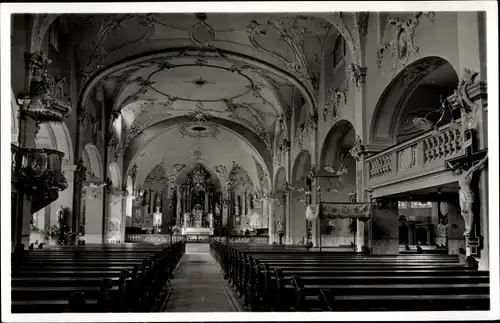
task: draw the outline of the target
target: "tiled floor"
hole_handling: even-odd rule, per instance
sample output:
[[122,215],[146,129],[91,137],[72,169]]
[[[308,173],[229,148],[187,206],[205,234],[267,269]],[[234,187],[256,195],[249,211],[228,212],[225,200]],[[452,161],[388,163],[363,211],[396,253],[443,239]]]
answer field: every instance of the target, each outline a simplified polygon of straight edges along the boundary
[[228,286],[227,281],[223,280],[216,262],[213,258],[210,253],[208,244],[194,243],[188,243],[186,246],[186,252],[181,260],[174,278],[171,282],[172,284],[172,291],[165,308],[165,312],[232,312],[241,311],[241,306]]

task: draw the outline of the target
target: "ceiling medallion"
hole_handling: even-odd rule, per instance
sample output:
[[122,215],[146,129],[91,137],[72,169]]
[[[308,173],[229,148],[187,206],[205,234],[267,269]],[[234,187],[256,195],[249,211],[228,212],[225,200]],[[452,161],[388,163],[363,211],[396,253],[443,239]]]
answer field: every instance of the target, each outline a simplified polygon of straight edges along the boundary
[[181,124],[179,130],[182,136],[188,136],[198,138],[205,138],[209,137],[214,138],[220,133],[220,131],[215,124],[209,123],[203,124]]
[[193,80],[189,81],[184,81],[187,83],[191,83],[200,88],[208,84],[216,84],[216,82],[213,82],[205,80],[201,75],[198,79]]

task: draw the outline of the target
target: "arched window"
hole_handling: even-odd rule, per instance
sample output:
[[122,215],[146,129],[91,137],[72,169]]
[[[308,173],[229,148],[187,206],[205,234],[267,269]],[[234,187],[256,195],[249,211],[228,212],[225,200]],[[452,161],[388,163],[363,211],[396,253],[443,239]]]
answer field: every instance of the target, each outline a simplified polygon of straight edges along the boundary
[[339,64],[346,54],[346,45],[345,40],[342,35],[339,35],[336,40],[335,42],[334,49],[334,68]]

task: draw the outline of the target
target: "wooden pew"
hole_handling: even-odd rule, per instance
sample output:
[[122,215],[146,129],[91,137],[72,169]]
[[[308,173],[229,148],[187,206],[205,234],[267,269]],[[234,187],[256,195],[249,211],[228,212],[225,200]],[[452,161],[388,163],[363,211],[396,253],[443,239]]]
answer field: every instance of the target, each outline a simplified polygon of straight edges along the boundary
[[[87,246],[79,246],[74,249],[65,247],[52,250],[37,250],[31,251],[21,257],[17,257],[13,263],[12,280],[12,311],[17,313],[24,312],[63,312],[66,308],[70,311],[78,310],[85,312],[108,311],[148,311],[158,306],[165,291],[166,283],[185,250],[184,242],[179,242],[170,247],[161,246],[147,247],[138,246],[137,253],[132,246],[105,248],[100,252],[98,247],[92,246],[86,251]],[[39,257],[43,258],[48,255],[43,262]]]
[[340,310],[348,308],[352,310],[398,310],[398,306],[409,310],[471,309],[484,309],[489,306],[489,273],[472,270],[465,265],[461,264],[457,256],[432,254],[414,255],[372,256],[356,254],[313,253],[284,248],[280,251],[273,247],[239,246],[235,247],[212,243],[211,249],[215,257],[236,289],[253,310]]

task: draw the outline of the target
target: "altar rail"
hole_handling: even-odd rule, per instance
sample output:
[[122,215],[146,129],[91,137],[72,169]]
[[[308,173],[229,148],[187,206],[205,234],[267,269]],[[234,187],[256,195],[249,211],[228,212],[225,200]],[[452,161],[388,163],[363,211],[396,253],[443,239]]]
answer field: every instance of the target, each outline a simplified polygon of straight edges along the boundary
[[369,186],[374,187],[394,183],[435,171],[444,170],[445,166],[445,160],[464,154],[463,142],[460,121],[457,128],[451,128],[449,123],[439,128],[439,136],[434,137],[432,131],[426,132],[416,137],[389,148],[366,158],[365,163],[365,177]]
[[269,235],[250,235],[246,236],[242,235],[231,235],[227,236],[211,236],[209,237],[209,241],[215,241],[228,244],[233,243],[239,243],[262,244],[269,244]]
[[[156,243],[160,244],[171,243],[171,236],[167,234],[125,234],[125,243]],[[181,235],[172,235],[173,244],[174,243],[185,240],[185,238]]]

